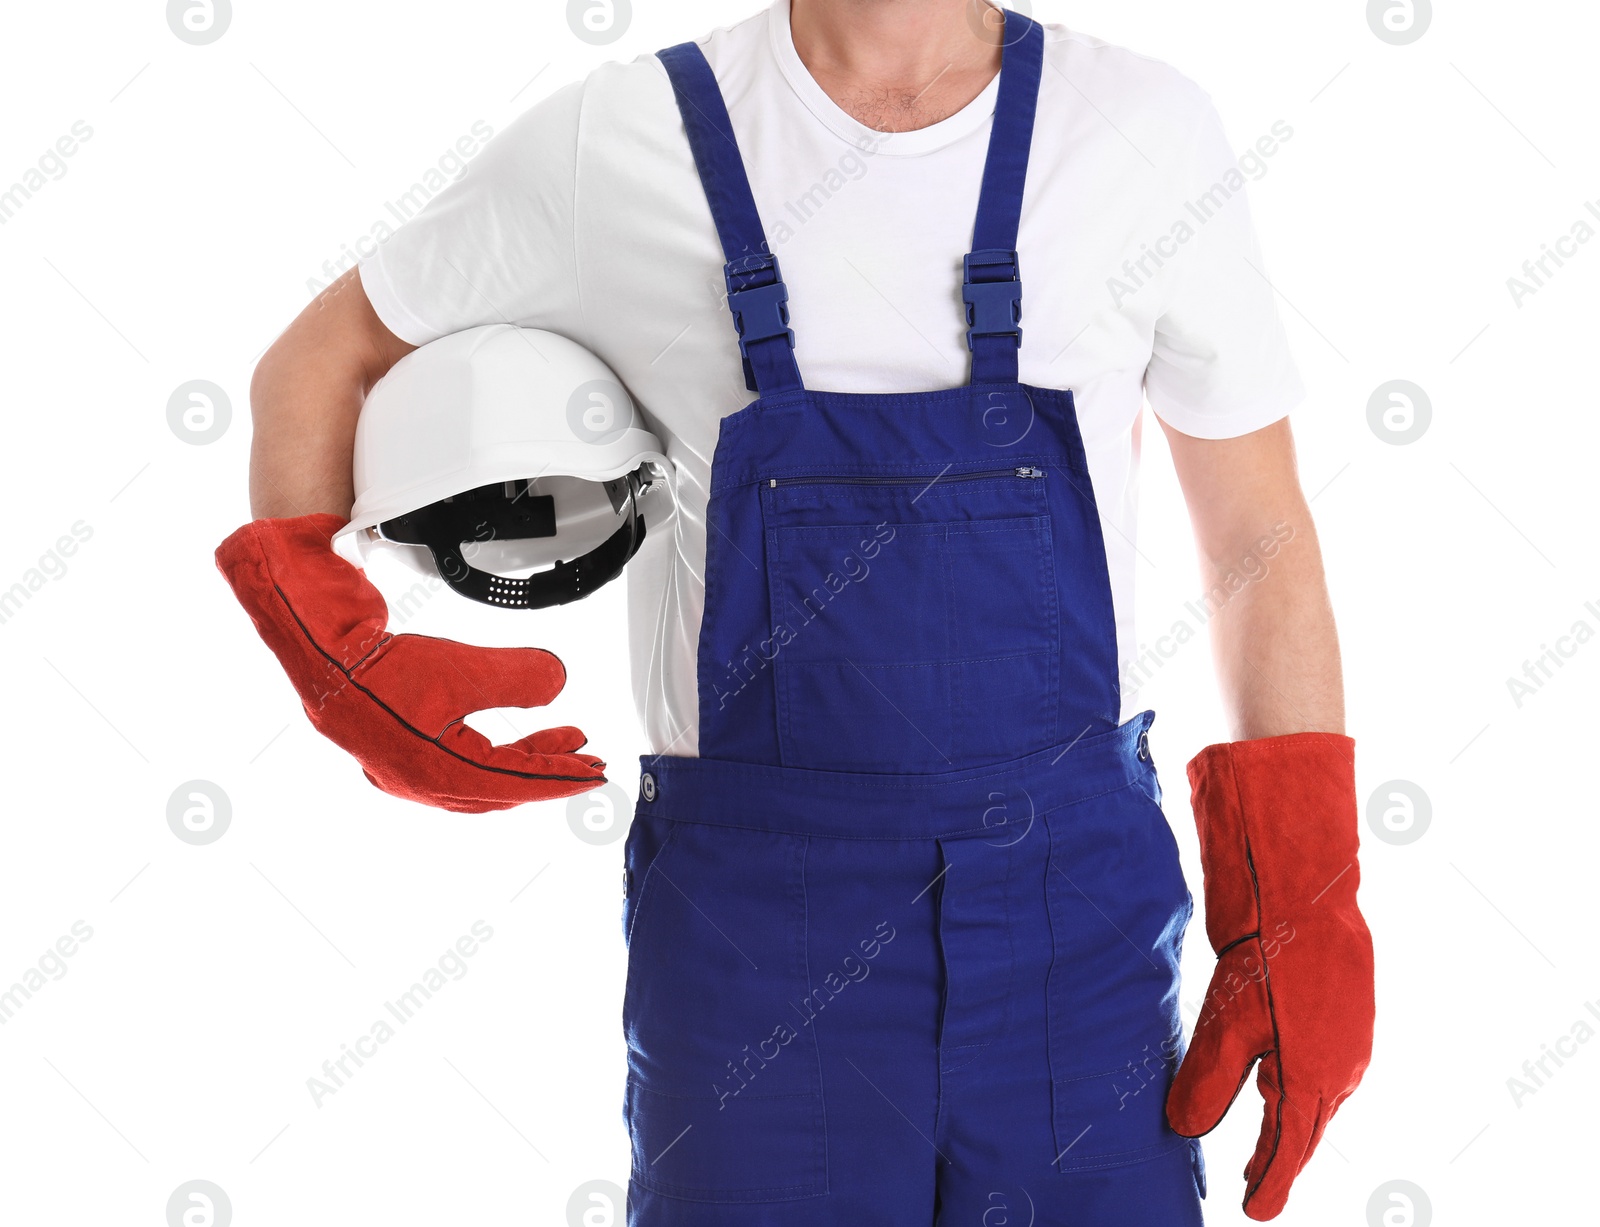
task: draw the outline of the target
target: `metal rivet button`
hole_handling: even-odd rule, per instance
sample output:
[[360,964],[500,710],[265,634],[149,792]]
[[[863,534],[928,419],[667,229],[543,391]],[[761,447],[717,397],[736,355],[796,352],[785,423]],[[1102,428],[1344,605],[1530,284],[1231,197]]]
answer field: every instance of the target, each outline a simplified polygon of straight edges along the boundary
[[657,786],[654,776],[647,772],[642,775],[640,789],[642,798],[647,802],[653,802],[657,794]]

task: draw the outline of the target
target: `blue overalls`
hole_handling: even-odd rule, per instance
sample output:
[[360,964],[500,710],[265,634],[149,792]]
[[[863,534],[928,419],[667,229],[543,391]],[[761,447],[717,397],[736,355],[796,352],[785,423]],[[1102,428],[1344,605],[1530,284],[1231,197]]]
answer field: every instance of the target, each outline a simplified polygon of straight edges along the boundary
[[628,1221],[640,1227],[918,1227],[922,1226],[1182,1227],[1200,1222],[1200,1149],[1167,1128],[1163,1102],[1182,1044],[1177,995],[1179,948],[1192,908],[1148,753],[1149,712],[1121,727],[1112,600],[1100,524],[1070,393],[1018,383],[1021,285],[1015,248],[1043,54],[1043,27],[1010,12],[998,100],[964,287],[973,377],[966,387],[893,396],[807,391],[795,361],[783,280],[766,240],[717,82],[694,43],[662,52],[725,253],[729,301],[755,402],[722,421],[711,474],[705,606],[698,661],[700,758],[646,757],[628,845],[624,923],[630,950],[624,1016],[630,1063],[625,1111],[634,1150]]

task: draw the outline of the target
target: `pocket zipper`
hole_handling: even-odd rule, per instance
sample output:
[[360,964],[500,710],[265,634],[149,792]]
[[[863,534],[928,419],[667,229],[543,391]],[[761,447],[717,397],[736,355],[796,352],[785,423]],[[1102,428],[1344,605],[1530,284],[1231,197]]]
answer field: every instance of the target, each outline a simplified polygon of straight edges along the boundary
[[1009,478],[1042,479],[1045,475],[1045,470],[1032,466],[1020,466],[1009,469],[957,474],[949,477],[936,475],[931,478],[925,475],[898,477],[850,476],[812,476],[769,479],[769,487],[816,484],[891,485],[922,485],[931,486],[941,481],[952,482]]

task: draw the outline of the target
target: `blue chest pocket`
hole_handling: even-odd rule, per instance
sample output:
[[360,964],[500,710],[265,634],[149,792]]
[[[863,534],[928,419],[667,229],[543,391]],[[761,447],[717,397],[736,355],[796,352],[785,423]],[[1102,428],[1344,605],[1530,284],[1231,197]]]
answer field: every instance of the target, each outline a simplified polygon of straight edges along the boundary
[[780,751],[784,766],[867,772],[922,773],[1002,761],[1046,748],[1057,740],[1060,630],[1046,474],[1042,469],[1020,466],[1001,470],[938,475],[827,474],[769,478],[762,486]]

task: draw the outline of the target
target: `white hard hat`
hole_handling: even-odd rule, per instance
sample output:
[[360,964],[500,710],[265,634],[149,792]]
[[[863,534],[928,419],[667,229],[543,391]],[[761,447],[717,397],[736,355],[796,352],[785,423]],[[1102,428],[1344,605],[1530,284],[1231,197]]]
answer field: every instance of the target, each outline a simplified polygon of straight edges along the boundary
[[594,355],[558,334],[501,323],[448,335],[407,354],[371,389],[358,420],[354,458],[355,501],[351,521],[334,538],[335,550],[359,566],[377,551],[393,551],[418,571],[439,574],[456,592],[485,603],[514,608],[542,607],[578,599],[616,576],[642,543],[647,524],[661,524],[670,514],[666,457],[616,376]]

